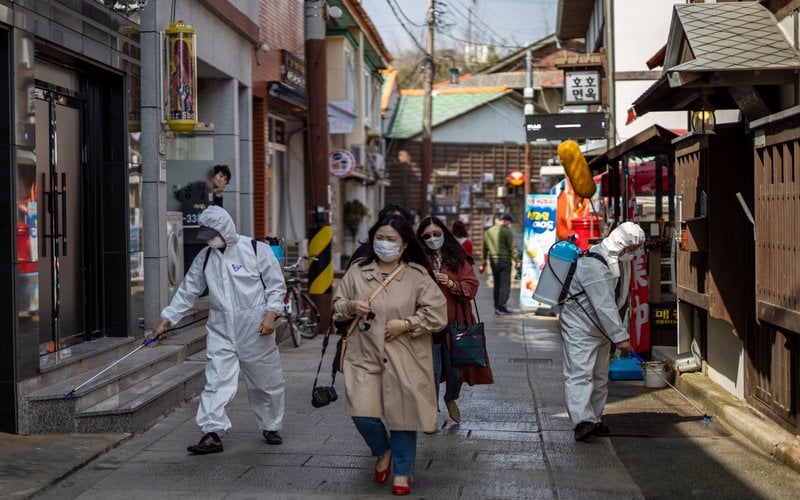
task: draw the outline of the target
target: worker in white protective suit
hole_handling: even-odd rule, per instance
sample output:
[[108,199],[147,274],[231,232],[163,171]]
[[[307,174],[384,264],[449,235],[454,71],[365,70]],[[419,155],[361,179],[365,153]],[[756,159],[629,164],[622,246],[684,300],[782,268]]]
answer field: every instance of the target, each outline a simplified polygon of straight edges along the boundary
[[575,425],[574,434],[576,441],[583,441],[595,434],[608,433],[608,428],[601,420],[608,394],[608,379],[611,341],[622,351],[631,349],[630,338],[625,318],[629,296],[629,286],[633,254],[644,244],[645,236],[641,227],[631,222],[624,222],[599,244],[589,249],[590,255],[579,258],[569,290],[569,297],[561,309],[560,324],[564,347],[565,398],[569,415]]
[[249,401],[263,435],[268,444],[281,444],[282,439],[278,432],[282,427],[285,387],[280,357],[274,335],[276,316],[283,310],[286,291],[282,270],[269,246],[238,234],[231,216],[221,207],[211,205],[199,215],[200,230],[197,239],[205,240],[209,247],[197,255],[169,304],[161,313],[162,320],[153,333],[161,338],[169,327],[179,322],[192,308],[199,295],[208,287],[210,308],[207,324],[206,384],[202,393],[196,419],[204,435],[198,444],[187,447],[194,454],[223,452],[220,433],[228,430],[232,425],[224,409],[236,395],[240,365],[248,388]]

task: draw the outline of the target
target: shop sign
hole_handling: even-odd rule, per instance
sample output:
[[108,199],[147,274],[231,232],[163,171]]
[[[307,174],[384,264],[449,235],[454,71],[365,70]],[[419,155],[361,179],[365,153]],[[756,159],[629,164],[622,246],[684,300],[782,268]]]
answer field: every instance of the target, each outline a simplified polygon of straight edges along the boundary
[[677,327],[677,307],[673,304],[651,304],[651,323],[653,327]]
[[525,115],[526,137],[528,141],[545,140],[553,140],[603,138],[607,133],[607,122],[605,113],[596,112],[594,113],[566,113]]
[[565,87],[564,94],[564,101],[565,105],[600,103],[600,84],[599,71],[594,71],[565,71],[565,78],[564,83]]
[[338,177],[345,177],[351,174],[356,169],[356,160],[350,151],[343,149],[337,149],[330,152],[329,157],[329,171],[331,175]]
[[282,50],[283,60],[282,70],[284,83],[287,83],[301,89],[305,89],[306,85],[304,62],[299,58],[286,50]]

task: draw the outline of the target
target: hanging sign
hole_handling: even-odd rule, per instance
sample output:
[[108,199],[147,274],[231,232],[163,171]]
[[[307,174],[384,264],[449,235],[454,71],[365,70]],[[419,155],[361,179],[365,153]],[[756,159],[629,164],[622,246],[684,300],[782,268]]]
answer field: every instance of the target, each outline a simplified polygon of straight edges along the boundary
[[564,103],[567,105],[596,103],[600,103],[600,82],[599,71],[565,71],[564,80]]
[[338,177],[344,177],[350,175],[355,169],[356,165],[356,161],[353,155],[348,150],[342,149],[337,149],[330,152],[329,157],[329,171],[331,175]]
[[169,28],[165,31],[167,44],[167,52],[166,56],[168,73],[168,104],[166,124],[171,130],[179,132],[187,132],[192,131],[197,123],[197,84],[196,61],[196,30],[190,25],[181,21],[169,25]]

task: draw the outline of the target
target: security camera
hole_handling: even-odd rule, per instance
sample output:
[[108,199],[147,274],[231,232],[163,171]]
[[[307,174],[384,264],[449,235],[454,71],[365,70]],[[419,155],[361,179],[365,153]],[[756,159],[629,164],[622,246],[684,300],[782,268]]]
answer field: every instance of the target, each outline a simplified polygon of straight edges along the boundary
[[270,48],[265,42],[261,42],[257,47],[257,50],[261,52],[267,52],[271,49]]

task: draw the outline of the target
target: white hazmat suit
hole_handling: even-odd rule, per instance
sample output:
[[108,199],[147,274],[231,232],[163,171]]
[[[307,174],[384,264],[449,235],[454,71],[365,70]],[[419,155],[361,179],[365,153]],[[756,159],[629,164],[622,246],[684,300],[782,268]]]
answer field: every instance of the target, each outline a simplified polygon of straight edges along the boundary
[[585,422],[599,424],[609,394],[607,389],[610,355],[610,340],[616,344],[629,340],[629,333],[621,313],[626,308],[629,294],[630,258],[634,249],[642,245],[645,238],[643,230],[634,223],[624,222],[600,243],[588,250],[603,257],[607,265],[595,258],[586,256],[579,258],[569,291],[570,298],[561,309],[560,319],[561,333],[564,345],[565,400],[570,417],[575,424]]
[[282,312],[286,289],[282,271],[270,247],[259,241],[255,250],[249,237],[238,235],[233,220],[225,210],[217,206],[210,206],[199,215],[199,224],[216,230],[227,244],[224,249],[206,248],[197,255],[168,306],[161,313],[161,318],[174,325],[188,313],[207,286],[209,291],[210,312],[206,326],[208,331],[206,353],[206,384],[202,393],[196,419],[203,433],[226,431],[232,426],[224,408],[236,395],[240,365],[243,372],[250,404],[262,431],[277,431],[281,429],[284,412],[284,381],[280,357],[274,334],[259,336],[259,328],[268,311]]

